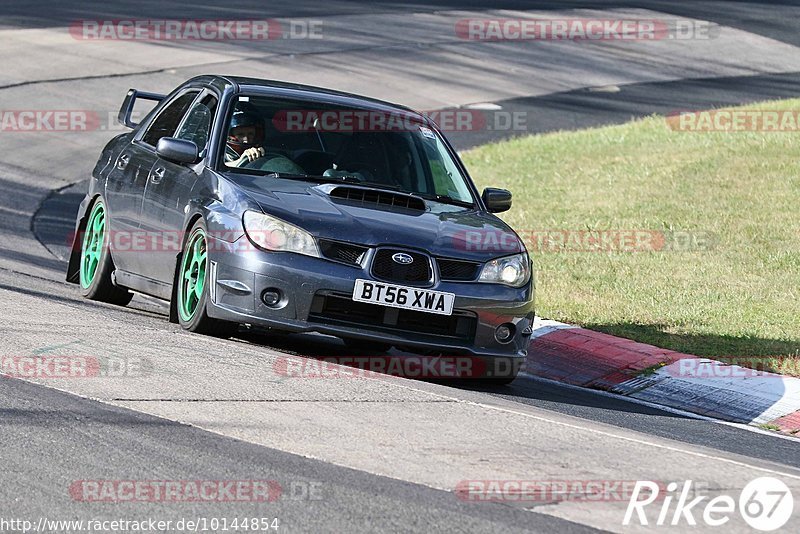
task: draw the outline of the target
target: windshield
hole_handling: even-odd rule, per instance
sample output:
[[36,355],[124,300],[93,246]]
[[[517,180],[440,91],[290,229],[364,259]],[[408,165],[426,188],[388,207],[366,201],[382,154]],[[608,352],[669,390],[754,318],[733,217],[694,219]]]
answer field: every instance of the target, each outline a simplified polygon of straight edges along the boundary
[[346,182],[416,194],[425,198],[473,205],[474,201],[467,182],[438,134],[409,113],[372,111],[260,96],[239,96],[228,123],[224,167],[232,173],[263,174],[266,179],[280,178]]

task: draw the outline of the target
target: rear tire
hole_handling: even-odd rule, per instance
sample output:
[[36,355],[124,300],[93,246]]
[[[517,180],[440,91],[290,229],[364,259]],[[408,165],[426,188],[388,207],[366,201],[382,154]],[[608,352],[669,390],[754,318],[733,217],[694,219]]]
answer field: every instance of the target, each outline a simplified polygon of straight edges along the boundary
[[99,196],[92,205],[83,233],[81,241],[79,272],[79,282],[82,294],[87,299],[124,306],[131,302],[133,294],[125,289],[114,285],[112,281],[114,266],[110,251],[110,241],[108,237],[107,213],[103,199]]
[[211,318],[207,315],[208,292],[208,282],[207,233],[205,224],[202,219],[198,219],[188,233],[177,268],[176,285],[176,305],[178,321],[183,329],[191,332],[219,337],[231,337],[238,329],[238,324]]

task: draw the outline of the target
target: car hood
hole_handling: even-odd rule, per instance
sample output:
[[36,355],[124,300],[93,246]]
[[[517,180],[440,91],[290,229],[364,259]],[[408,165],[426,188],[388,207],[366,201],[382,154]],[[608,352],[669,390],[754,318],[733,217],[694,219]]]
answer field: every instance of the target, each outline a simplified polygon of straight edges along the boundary
[[482,211],[430,201],[426,201],[427,208],[423,211],[372,205],[331,197],[330,190],[345,184],[317,184],[302,181],[259,176],[255,177],[237,175],[234,179],[238,187],[259,204],[263,211],[306,230],[316,237],[371,246],[390,245],[423,250],[437,256],[478,261],[484,261],[522,251],[524,247],[512,229],[496,216]]

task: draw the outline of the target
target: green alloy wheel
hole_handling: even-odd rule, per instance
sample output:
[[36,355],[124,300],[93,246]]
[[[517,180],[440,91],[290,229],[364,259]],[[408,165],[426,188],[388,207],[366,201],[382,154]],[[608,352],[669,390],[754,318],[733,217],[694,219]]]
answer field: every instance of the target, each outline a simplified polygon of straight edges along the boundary
[[184,329],[193,332],[223,337],[231,336],[238,328],[238,324],[214,319],[208,316],[206,306],[208,298],[207,275],[209,266],[207,233],[202,218],[194,223],[189,233],[176,272],[174,294],[176,298],[177,315],[178,321]]
[[134,296],[127,289],[115,286],[112,280],[112,274],[115,268],[111,255],[107,236],[109,227],[106,206],[102,198],[97,197],[93,205],[83,231],[80,253],[79,280],[82,293],[88,299],[126,306]]
[[102,201],[98,200],[95,204],[92,210],[85,230],[81,252],[80,273],[80,284],[84,289],[88,289],[93,281],[97,273],[103,251],[103,247],[105,239],[105,208]]
[[179,277],[178,300],[178,310],[182,320],[188,322],[195,316],[202,298],[205,284],[207,265],[207,243],[205,231],[199,227],[193,231],[188,240]]

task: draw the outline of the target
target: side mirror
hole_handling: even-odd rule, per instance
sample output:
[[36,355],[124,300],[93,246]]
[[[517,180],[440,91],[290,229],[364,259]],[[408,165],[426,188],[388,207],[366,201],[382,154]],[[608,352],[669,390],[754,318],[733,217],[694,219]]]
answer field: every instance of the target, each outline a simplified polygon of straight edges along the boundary
[[482,194],[483,201],[486,206],[488,211],[492,213],[497,213],[506,211],[510,209],[512,205],[512,194],[508,190],[496,188],[485,188]]
[[180,164],[194,163],[199,160],[199,151],[197,146],[194,142],[170,137],[163,137],[157,142],[156,152],[158,156],[168,161]]

